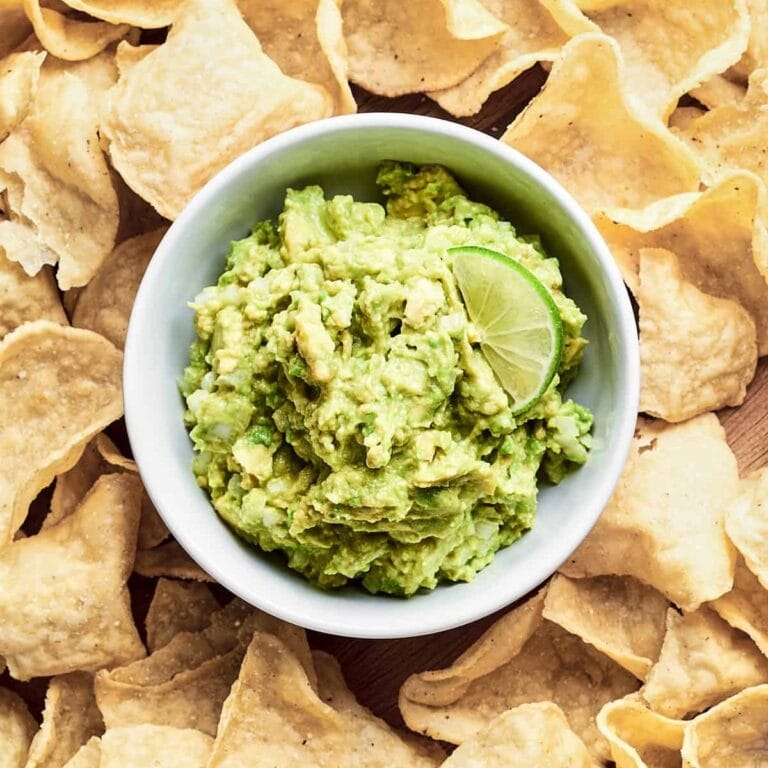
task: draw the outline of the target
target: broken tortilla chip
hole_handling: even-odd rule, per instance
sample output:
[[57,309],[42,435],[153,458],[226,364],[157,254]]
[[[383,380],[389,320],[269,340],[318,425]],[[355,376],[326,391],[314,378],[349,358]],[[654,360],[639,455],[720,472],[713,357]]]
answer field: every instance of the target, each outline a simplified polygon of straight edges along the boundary
[[736,460],[725,439],[725,433],[716,416],[707,414],[677,425],[640,420],[626,466],[612,497],[595,527],[560,570],[568,576],[578,578],[607,574],[630,575],[654,587],[682,609],[691,610],[728,592],[733,584],[735,552],[724,531],[724,513],[740,492]]
[[184,729],[146,724],[136,726],[112,729],[106,732],[101,740],[100,751],[100,768],[190,768],[206,768],[213,741],[211,737],[193,729]]
[[371,92],[386,96],[395,96],[407,93],[450,88],[468,77],[498,47],[507,27],[476,0],[414,0],[405,3],[398,0],[345,0],[342,9],[344,31],[349,53],[349,79]]
[[764,588],[768,590],[768,466],[751,475],[742,481],[742,489],[736,502],[726,510],[725,524],[728,536],[742,555],[748,567],[756,576]]
[[557,60],[562,47],[573,36],[598,29],[568,0],[489,0],[483,4],[507,26],[496,50],[474,71],[464,80],[451,88],[430,92],[429,96],[444,109],[455,116],[466,116],[476,114],[490,95],[514,80],[521,73],[539,62]]
[[[584,34],[572,39],[563,49],[561,58],[555,63],[544,87],[502,135],[503,141],[531,158],[558,179],[588,213],[609,206],[638,208],[664,197],[698,189],[699,171],[695,156],[660,121],[644,111],[627,95],[619,48],[611,38],[600,34]],[[600,88],[593,87],[599,80]]]
[[666,629],[666,613],[670,603],[658,591],[630,577],[610,576],[573,580],[557,574],[549,585],[544,603],[543,616],[589,643],[643,681],[653,664],[658,658]]
[[[736,104],[742,101],[746,93],[746,87],[740,83],[731,80],[723,75],[715,75],[700,86],[690,91],[692,97],[709,109],[714,109],[727,104]],[[678,126],[683,130],[689,126]],[[705,113],[701,112],[698,116]]]
[[101,740],[96,737],[92,737],[85,745],[81,747],[69,761],[65,764],[64,768],[100,768],[101,748]]
[[[20,326],[0,342],[0,453],[6,458],[0,481],[0,543],[9,542],[24,520],[32,499],[58,475],[66,471],[76,463],[86,443],[93,435],[122,414],[121,372],[122,356],[106,339],[89,331],[69,328],[46,321],[38,321]],[[62,391],[69,392],[66,398],[61,396]]]
[[659,660],[649,673],[641,693],[652,709],[668,717],[678,718],[702,711],[746,687],[768,682],[768,661],[748,636],[730,626],[708,607],[702,607],[694,612],[681,615],[671,608],[667,617],[667,631]]
[[707,295],[684,279],[677,257],[665,249],[641,249],[638,290],[641,374],[640,411],[670,422],[679,422],[706,412],[743,403],[746,397],[747,386],[753,379],[757,363],[757,349],[755,325],[749,313],[735,301]]
[[30,743],[37,728],[37,723],[30,714],[25,703],[18,695],[7,689],[0,687],[0,755],[2,756],[4,768],[24,768]]
[[22,52],[12,54],[0,61],[0,142],[23,121],[27,114],[37,91],[41,66],[46,56],[45,52]]
[[67,6],[101,20],[114,24],[125,24],[146,29],[160,28],[172,24],[179,9],[183,4],[183,0],[64,0]]
[[682,751],[686,768],[755,768],[768,764],[768,743],[766,739],[766,725],[768,721],[768,684],[747,688],[687,723]]
[[635,677],[590,645],[542,617],[543,591],[522,605],[506,614],[447,669],[416,674],[406,680],[400,692],[400,709],[406,723],[411,729],[438,739],[460,744],[471,738],[503,711],[527,703],[549,700],[562,708],[573,730],[597,759],[608,759],[608,746],[597,731],[594,718],[605,703],[637,690],[639,684]]
[[86,673],[77,672],[52,678],[47,690],[42,726],[33,738],[25,768],[62,768],[91,737],[101,735],[104,730],[102,717],[96,705],[93,687],[93,675]]
[[140,482],[128,473],[101,477],[75,512],[55,527],[6,546],[3,552],[3,567],[0,571],[0,655],[4,656],[11,675],[23,680],[36,676],[53,675],[79,670],[90,671],[140,658],[145,652],[133,622],[126,583],[131,571],[140,511]]
[[187,0],[165,42],[129,67],[110,94],[101,128],[107,140],[112,163],[130,187],[169,219],[174,219],[197,190],[233,159],[275,133],[332,114],[331,97],[323,88],[285,76],[267,55],[231,0]]
[[612,760],[616,763],[616,768],[680,768],[681,764],[680,752],[683,741],[685,721],[669,719],[649,709],[631,696],[605,705],[598,716],[597,723],[601,732],[610,744]]
[[265,52],[280,68],[284,75],[324,87],[334,99],[334,114],[354,113],[357,107],[347,80],[347,52],[342,30],[342,19],[339,7],[340,0],[294,0],[290,4],[280,0],[237,0],[238,6],[246,21],[256,35]]
[[152,578],[165,577],[210,582],[214,582],[213,578],[200,568],[187,554],[176,541],[172,540],[149,549],[138,551],[136,555],[135,571],[143,576]]

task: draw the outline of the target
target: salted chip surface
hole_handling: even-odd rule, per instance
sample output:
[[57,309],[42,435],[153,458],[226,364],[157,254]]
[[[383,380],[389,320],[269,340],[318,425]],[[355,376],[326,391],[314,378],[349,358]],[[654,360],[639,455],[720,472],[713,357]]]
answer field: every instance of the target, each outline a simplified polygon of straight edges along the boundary
[[6,138],[9,133],[25,118],[34,99],[38,85],[41,66],[46,56],[44,52],[29,51],[11,54],[0,61],[0,141]]
[[89,331],[66,327],[47,321],[36,321],[19,327],[0,342],[0,453],[4,458],[3,472],[0,478],[0,544],[10,541],[25,519],[31,500],[59,474],[66,471],[76,463],[86,442],[96,433],[122,414],[121,368],[123,355],[105,339]]
[[407,93],[449,88],[459,83],[472,73],[499,46],[507,26],[476,0],[415,0],[405,3],[394,0],[345,0],[342,9],[345,36],[349,53],[349,78],[372,93],[387,96],[395,96]]
[[93,278],[80,294],[72,319],[72,324],[77,327],[87,328],[101,334],[119,348],[123,348],[133,302],[143,275],[166,229],[163,228],[125,241],[118,245],[102,264]]
[[639,306],[641,381],[640,410],[670,422],[678,422],[727,406],[737,406],[744,402],[748,385],[754,377],[757,361],[756,329],[752,317],[741,305],[730,299],[709,296],[685,280],[677,257],[666,249],[640,249],[639,288],[637,295]]
[[499,715],[474,736],[459,746],[443,764],[443,768],[507,768],[511,765],[521,768],[560,768],[567,766],[574,768],[594,768],[598,765],[577,735],[570,729],[566,717],[558,706],[550,702],[542,702],[522,705]]
[[606,35],[594,33],[577,36],[564,46],[561,58],[555,62],[545,86],[508,128],[501,140],[525,154],[554,175],[589,213],[608,206],[641,207],[663,197],[697,189],[699,177],[697,161],[689,150],[657,119],[642,109],[627,95],[619,46]]
[[514,80],[517,76],[538,62],[556,60],[564,44],[573,36],[598,29],[568,0],[487,0],[483,5],[508,26],[493,53],[465,79],[453,87],[432,92],[428,95],[443,108],[455,116],[466,116],[476,114],[490,95]]
[[608,759],[608,746],[596,729],[595,717],[604,704],[636,690],[639,684],[635,677],[592,646],[553,623],[542,618],[543,594],[539,594],[504,616],[449,668],[416,674],[407,679],[400,691],[400,709],[406,723],[411,729],[458,745],[474,736],[502,712],[526,703],[550,701],[562,708],[572,729],[597,759]]
[[768,741],[766,737],[768,726],[768,685],[759,685],[742,691],[691,721],[687,726],[682,750],[686,768],[755,768],[768,763]]
[[238,6],[246,21],[256,35],[265,52],[280,68],[284,75],[321,86],[334,98],[333,114],[345,114],[355,112],[357,108],[347,80],[347,50],[342,29],[342,19],[339,0],[292,0],[291,4],[279,0],[237,0]]
[[7,689],[0,687],[0,756],[2,756],[4,768],[24,768],[30,743],[37,728],[37,723],[29,712],[25,703],[18,695]]
[[262,49],[256,37],[243,20],[233,0],[187,0],[165,42],[124,71],[109,97],[101,129],[109,145],[110,160],[130,187],[166,217],[173,220],[196,191],[219,170],[248,149],[275,134],[311,120],[329,116],[333,107],[331,97],[323,88],[285,76]]
[[706,601],[713,600],[729,591],[733,583],[735,552],[725,533],[724,513],[737,497],[740,487],[736,460],[725,439],[725,433],[716,416],[707,414],[677,425],[640,420],[625,468],[612,497],[593,530],[560,570],[568,576],[576,578],[606,574],[630,575],[654,587],[682,609],[693,610]]
[[684,721],[670,719],[649,709],[640,701],[631,696],[605,705],[597,717],[597,724],[602,734],[609,742],[611,749],[611,757],[616,764],[616,768],[681,768],[681,754],[685,725]]
[[180,632],[197,632],[202,630],[208,625],[211,614],[220,608],[209,588],[205,584],[160,578],[157,583],[154,594],[147,613],[146,620],[147,647],[151,653],[166,645]]
[[742,0],[705,0],[692,4],[686,0],[618,0],[598,9],[584,11],[604,33],[618,40],[626,64],[627,82],[633,93],[651,110],[664,118],[668,117],[682,95],[711,76],[720,73],[739,60],[748,43],[750,24],[746,3]]
[[666,615],[669,603],[661,593],[631,577],[623,576],[601,576],[592,578],[573,580],[558,574],[552,580],[547,591],[543,612],[544,617],[583,639],[643,681],[653,664],[658,658],[666,629]]
[[372,716],[367,720],[336,709],[322,701],[312,687],[300,662],[277,637],[256,631],[248,647],[239,675],[225,704],[208,768],[225,768],[247,765],[254,768],[288,764],[315,766],[319,768],[375,768],[392,765],[405,765],[421,768],[437,765],[439,761],[423,755],[400,737],[385,724]]
[[140,511],[140,485],[138,479],[126,474],[104,476],[96,483],[76,512],[51,529],[6,545],[0,565],[0,656],[4,656],[11,675],[18,679],[59,674],[78,670],[90,671],[140,658],[145,653],[132,619],[127,582],[131,570]]
[[181,768],[206,768],[213,741],[211,737],[193,729],[182,729],[146,724],[131,727],[111,729],[107,731],[101,739],[100,754],[100,768]]
[[142,576],[153,578],[164,577],[183,579],[189,579],[206,582],[214,582],[214,579],[194,562],[174,539],[149,549],[139,550],[136,554],[134,570]]
[[33,738],[25,768],[62,768],[92,737],[101,735],[104,729],[101,715],[96,705],[93,687],[93,675],[81,671],[51,678],[46,696],[42,727]]
[[666,716],[679,718],[692,713],[697,713],[747,687],[768,682],[768,661],[747,635],[733,628],[708,607],[701,607],[694,612],[681,615],[670,608],[667,619],[667,631],[659,660],[649,673],[642,694],[652,709]]
[[768,468],[764,468],[751,475],[742,482],[742,490],[736,503],[727,508],[725,522],[728,535],[744,558],[748,567],[757,577],[764,588],[768,589]]
[[117,25],[122,24],[149,29],[158,28],[170,25],[183,4],[183,0],[64,0],[67,6],[101,20]]

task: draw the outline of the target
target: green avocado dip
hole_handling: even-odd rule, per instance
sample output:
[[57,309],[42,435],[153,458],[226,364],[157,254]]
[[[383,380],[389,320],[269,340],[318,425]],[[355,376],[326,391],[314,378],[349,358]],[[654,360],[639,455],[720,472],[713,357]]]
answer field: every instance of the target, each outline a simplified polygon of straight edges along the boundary
[[[187,403],[186,420],[195,449],[194,474],[220,515],[240,536],[265,551],[282,550],[290,566],[324,589],[337,587],[358,579],[367,590],[408,596],[444,581],[467,581],[491,562],[496,551],[520,538],[534,523],[538,482],[556,483],[588,457],[592,416],[588,409],[562,396],[566,385],[576,373],[586,341],[580,335],[586,317],[563,291],[558,261],[546,256],[537,238],[519,237],[512,225],[487,206],[470,200],[445,168],[386,162],[376,178],[387,207],[341,195],[326,199],[320,186],[288,190],[279,220],[258,222],[249,237],[233,243],[218,284],[204,289],[194,301],[196,337],[180,387]],[[477,330],[469,320],[449,264],[447,249],[469,244],[494,249],[520,262],[549,289],[561,316],[565,341],[559,371],[543,397],[525,412],[513,417],[510,400],[480,349]]]

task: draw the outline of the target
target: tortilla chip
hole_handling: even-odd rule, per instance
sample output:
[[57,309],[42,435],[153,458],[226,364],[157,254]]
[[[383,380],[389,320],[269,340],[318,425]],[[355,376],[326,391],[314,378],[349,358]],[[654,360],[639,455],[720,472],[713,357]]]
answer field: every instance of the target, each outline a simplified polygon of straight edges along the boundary
[[201,581],[215,583],[215,580],[199,567],[180,546],[176,541],[172,540],[150,549],[140,550],[136,553],[136,558],[134,570],[142,576],[154,578],[163,577]]
[[104,730],[102,717],[96,705],[93,687],[93,676],[87,673],[77,672],[56,677],[50,681],[46,697],[42,726],[33,739],[25,768],[62,768],[91,737],[101,735]]
[[572,580],[558,574],[550,583],[544,605],[543,616],[589,643],[643,681],[653,663],[658,659],[666,628],[665,619],[669,603],[659,592],[630,577],[602,576],[589,579]]
[[50,8],[42,8],[40,0],[24,0],[24,9],[33,26],[36,36],[47,50],[58,58],[70,61],[77,61],[92,58],[111,43],[126,36],[130,28],[126,25],[117,26],[100,22],[84,22],[76,20]]
[[206,768],[213,741],[210,736],[191,729],[179,729],[170,727],[145,724],[131,727],[108,730],[101,740],[100,768],[184,768]]
[[[64,327],[44,320],[20,326],[0,342],[0,402],[6,414],[12,413],[14,418],[0,418],[0,453],[4,458],[3,474],[0,478],[0,543],[9,542],[24,520],[32,499],[59,474],[65,472],[75,464],[89,438],[122,414],[121,374],[122,356],[107,340],[89,331]],[[67,398],[61,397],[61,391],[68,391]]]
[[49,55],[46,59],[42,69],[42,79],[54,79],[65,73],[78,77],[86,86],[95,104],[100,108],[103,98],[109,89],[115,85],[118,79],[118,70],[115,45],[88,59],[75,62],[65,61]]
[[736,460],[725,440],[725,433],[716,416],[708,414],[674,426],[640,420],[627,463],[613,496],[593,530],[560,570],[568,576],[577,578],[607,574],[630,575],[655,588],[681,608],[692,611],[704,602],[716,599],[732,588],[736,554],[724,531],[724,512],[740,492]]
[[627,698],[607,704],[598,715],[597,722],[599,729],[611,745],[611,756],[616,764],[616,768],[681,768],[681,750],[685,726],[685,721],[670,719],[650,710],[637,700]]
[[764,588],[768,590],[768,503],[768,467],[764,467],[742,481],[742,490],[736,503],[730,506],[726,512],[726,532],[744,558],[747,566],[757,577]]
[[0,656],[4,656],[11,675],[19,679],[64,673],[77,670],[90,671],[139,658],[145,653],[133,623],[126,584],[131,568],[139,519],[140,485],[137,479],[127,474],[105,476],[98,481],[76,512],[51,529],[7,545],[3,552],[3,568],[0,572]]
[[341,0],[295,0],[288,4],[281,0],[237,0],[238,6],[246,21],[256,35],[265,52],[280,68],[285,75],[323,87],[334,98],[333,114],[353,113],[358,109],[347,80],[347,52],[342,30],[342,19],[339,7]]
[[92,280],[83,290],[78,300],[72,321],[74,326],[91,329],[107,338],[119,349],[123,348],[133,302],[145,270],[166,230],[162,229],[122,242],[106,259]]
[[638,290],[641,375],[640,411],[670,422],[679,422],[706,412],[743,403],[746,397],[747,386],[753,379],[757,363],[756,325],[747,311],[734,301],[707,295],[685,280],[675,253],[662,249],[640,249],[640,286]]
[[23,768],[26,762],[29,746],[37,728],[37,724],[30,714],[25,703],[19,696],[7,689],[0,687],[0,756],[2,756],[4,768]]
[[220,608],[218,603],[206,585],[194,582],[185,582],[161,578],[158,582],[145,620],[146,624],[147,646],[151,653],[166,645],[180,632],[199,632],[208,625],[211,614]]
[[40,319],[44,319],[67,326],[67,319],[63,309],[53,275],[49,268],[43,268],[35,277],[29,277],[19,265],[9,260],[0,252],[0,340],[8,333],[24,323]]
[[101,748],[101,740],[93,736],[85,745],[80,748],[70,760],[66,763],[64,768],[100,768]]
[[768,743],[766,739],[766,727],[768,723],[768,685],[761,685],[744,690],[691,721],[686,728],[682,751],[688,768],[754,768],[768,763]]
[[702,607],[694,612],[681,615],[671,608],[667,617],[667,631],[659,660],[649,673],[642,695],[654,710],[668,717],[680,718],[688,714],[701,712],[746,687],[768,682],[768,661],[747,635],[731,627],[709,608]]
[[102,131],[108,141],[111,160],[129,186],[169,219],[174,219],[197,190],[230,161],[263,140],[288,128],[332,114],[331,96],[324,89],[285,76],[266,55],[231,0],[188,0],[164,43],[123,72],[108,101]]
[[503,711],[527,703],[549,700],[562,708],[573,730],[584,742],[596,759],[608,759],[608,746],[597,731],[594,719],[604,704],[637,689],[637,680],[609,658],[555,624],[541,618],[544,594],[540,593],[500,619],[448,669],[417,674],[407,679],[400,691],[400,710],[407,725],[412,729],[435,738],[459,744],[471,738]]
[[395,96],[407,93],[449,88],[464,81],[499,45],[508,27],[475,0],[412,0],[406,3],[395,0],[345,0],[342,7],[345,36],[349,52],[349,79],[371,92],[386,96]]
[[693,4],[686,0],[618,0],[599,10],[585,11],[591,20],[605,33],[618,41],[626,64],[627,84],[648,108],[663,118],[667,118],[683,94],[737,62],[747,46],[750,24],[746,6],[741,0],[701,0]]
[[[715,75],[700,86],[690,91],[690,95],[707,108],[712,109],[729,104],[736,104],[742,101],[746,93],[746,87],[740,83],[734,82],[723,75]],[[677,126],[683,129],[688,126]]]
[[184,0],[64,0],[67,6],[101,20],[114,24],[127,24],[131,26],[149,29],[165,27],[172,23]]
[[36,94],[39,80],[40,68],[45,58],[46,53],[30,52],[23,52],[10,55],[0,61],[0,142],[23,121],[27,114]]
[[698,106],[680,106],[671,114],[668,125],[672,128],[678,128],[683,130],[699,117],[706,111]]
[[60,288],[66,289],[87,283],[113,247],[119,219],[118,201],[104,156],[99,145],[97,108],[93,96],[81,79],[66,71],[41,78],[37,96],[28,117],[0,146],[0,190],[5,189],[11,218],[0,223],[0,248],[4,248],[7,257],[20,263],[28,274],[35,274],[43,264],[59,264],[57,277]]
[[245,765],[283,765],[287,761],[296,765],[311,765],[317,768],[378,768],[393,765],[406,765],[413,768],[426,768],[437,765],[438,761],[425,757],[397,736],[386,724],[369,714],[364,718],[343,709],[339,711],[323,702],[314,691],[301,664],[284,643],[272,635],[256,632],[248,647],[239,675],[225,704],[208,768],[233,768]]
[[749,569],[741,556],[737,558],[733,590],[711,603],[711,608],[733,627],[742,631],[750,637],[764,655],[768,656],[768,591],[762,586],[757,578]]
[[7,7],[0,6],[0,58],[4,57],[16,49],[32,32],[32,27],[22,7],[20,1]]
[[589,213],[608,206],[642,207],[660,198],[697,189],[699,178],[698,165],[692,153],[658,120],[637,106],[627,92],[618,45],[610,38],[600,34],[579,35],[564,46],[561,57],[554,65],[545,86],[508,128],[501,140],[525,154],[554,175]]
[[523,72],[539,62],[556,60],[560,54],[561,48],[572,37],[578,34],[597,30],[595,26],[572,4],[566,0],[551,0],[547,2],[524,0],[489,0],[483,4],[508,26],[497,48],[479,67],[460,83],[448,89],[430,92],[429,96],[447,111],[456,116],[468,116],[479,112],[487,98],[495,91],[505,86]]
[[768,4],[763,0],[746,0],[751,20],[751,28],[748,46],[747,50],[740,61],[730,69],[729,75],[736,79],[746,81],[750,73],[768,64],[768,39],[766,39],[766,30],[768,26]]

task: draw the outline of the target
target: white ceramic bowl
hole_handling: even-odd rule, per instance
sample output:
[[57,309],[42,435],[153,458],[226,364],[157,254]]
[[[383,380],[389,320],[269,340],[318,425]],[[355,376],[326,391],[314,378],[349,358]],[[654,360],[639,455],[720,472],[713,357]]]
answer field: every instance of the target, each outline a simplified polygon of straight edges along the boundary
[[[135,301],[125,349],[124,387],[126,420],[131,445],[146,488],[173,535],[195,561],[221,584],[251,604],[285,620],[312,629],[351,637],[392,638],[432,633],[471,622],[517,600],[541,583],[572,553],[596,522],[618,479],[633,434],[638,400],[639,366],[635,321],[626,291],[609,251],[586,214],[556,182],[533,162],[497,140],[469,128],[433,118],[388,113],[345,116],[308,124],[268,140],[234,161],[200,191],[169,230],[149,266]],[[590,341],[580,373],[568,394],[591,408],[595,415],[594,446],[587,464],[556,486],[541,489],[535,528],[503,551],[471,583],[439,586],[436,590],[405,599],[371,595],[356,587],[326,593],[310,585],[304,578],[239,539],[218,516],[191,473],[192,447],[182,419],[184,408],[177,387],[194,336],[193,315],[186,303],[221,274],[230,240],[243,238],[255,222],[280,212],[286,187],[319,182],[328,193],[350,193],[360,200],[376,200],[375,168],[384,159],[443,164],[453,171],[472,197],[492,205],[518,226],[520,233],[539,233],[549,253],[560,260],[567,292],[589,316],[584,333]]]

